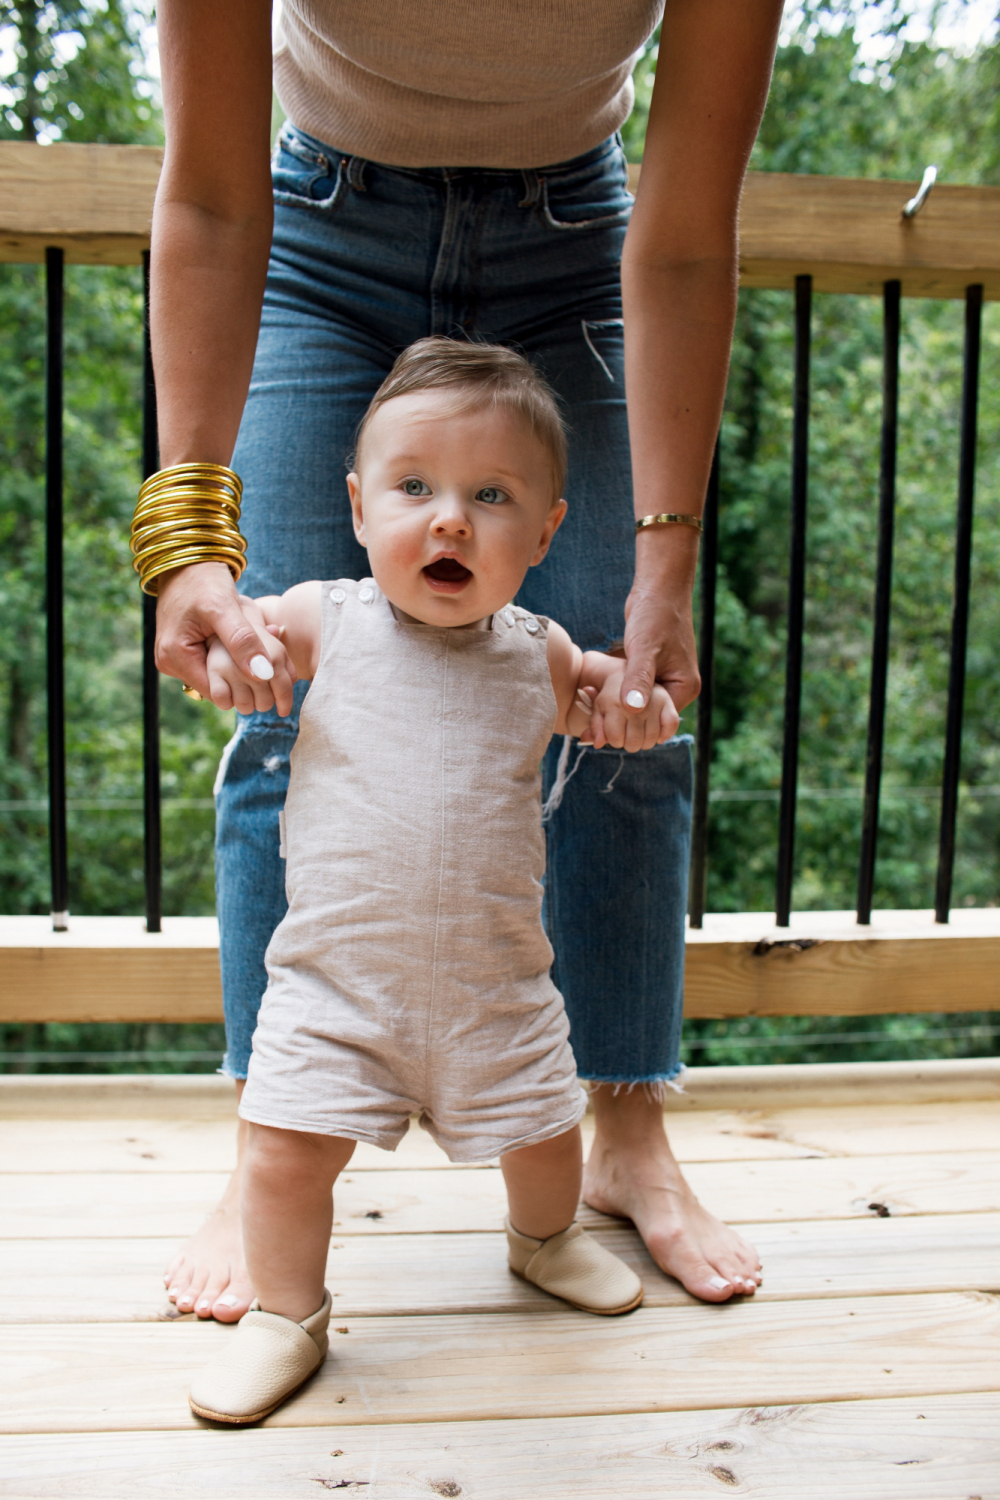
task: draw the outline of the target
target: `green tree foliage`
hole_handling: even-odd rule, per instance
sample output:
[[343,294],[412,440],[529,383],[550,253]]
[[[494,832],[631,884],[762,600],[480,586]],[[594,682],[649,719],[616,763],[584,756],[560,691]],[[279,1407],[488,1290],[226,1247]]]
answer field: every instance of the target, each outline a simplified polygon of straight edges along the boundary
[[16,68],[5,78],[0,111],[0,139],[118,143],[157,142],[162,136],[138,36],[143,14],[117,0],[95,0],[80,4],[39,3],[35,0],[0,0],[0,29],[12,38]]

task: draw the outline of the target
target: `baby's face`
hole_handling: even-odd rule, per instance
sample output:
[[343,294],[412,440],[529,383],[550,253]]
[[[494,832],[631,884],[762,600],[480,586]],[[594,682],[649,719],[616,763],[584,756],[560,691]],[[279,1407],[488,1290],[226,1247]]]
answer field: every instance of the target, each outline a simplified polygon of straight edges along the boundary
[[368,551],[372,574],[384,594],[400,610],[422,622],[438,626],[467,626],[497,611],[514,597],[530,565],[540,563],[567,508],[563,499],[553,503],[552,466],[545,447],[516,415],[491,407],[456,413],[451,392],[430,390],[392,399],[379,409],[366,430],[357,472],[348,476],[356,535]]

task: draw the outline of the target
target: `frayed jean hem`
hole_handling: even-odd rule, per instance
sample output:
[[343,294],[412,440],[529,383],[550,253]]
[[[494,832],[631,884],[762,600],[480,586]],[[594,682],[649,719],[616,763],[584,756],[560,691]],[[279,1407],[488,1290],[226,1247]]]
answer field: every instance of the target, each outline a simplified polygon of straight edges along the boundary
[[591,1077],[584,1077],[580,1080],[589,1086],[600,1085],[612,1086],[615,1098],[622,1091],[630,1093],[636,1088],[641,1087],[649,1099],[661,1102],[665,1101],[668,1091],[681,1095],[686,1093],[682,1080],[687,1070],[685,1064],[681,1063],[673,1070],[668,1073],[660,1073],[641,1078]]
[[224,1058],[222,1063],[216,1071],[217,1076],[222,1076],[237,1081],[245,1082],[247,1077],[246,1071],[240,1072],[231,1067],[227,1058]]

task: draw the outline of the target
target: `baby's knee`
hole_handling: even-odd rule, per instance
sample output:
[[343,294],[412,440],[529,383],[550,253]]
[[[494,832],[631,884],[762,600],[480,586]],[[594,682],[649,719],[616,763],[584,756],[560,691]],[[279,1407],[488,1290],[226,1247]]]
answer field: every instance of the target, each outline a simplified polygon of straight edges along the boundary
[[354,1141],[258,1124],[252,1121],[248,1123],[247,1167],[257,1178],[266,1178],[281,1182],[292,1182],[303,1178],[314,1182],[319,1177],[334,1177],[349,1161],[355,1146]]
[[582,1157],[582,1139],[579,1124],[562,1133],[536,1143],[518,1148],[504,1155],[502,1159],[503,1166],[517,1169],[537,1170],[550,1166],[572,1164]]

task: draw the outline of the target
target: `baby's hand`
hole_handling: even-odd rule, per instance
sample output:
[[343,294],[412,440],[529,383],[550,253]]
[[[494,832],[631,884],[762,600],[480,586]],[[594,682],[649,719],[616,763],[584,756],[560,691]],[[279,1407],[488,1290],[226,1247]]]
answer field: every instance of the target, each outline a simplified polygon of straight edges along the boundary
[[[206,666],[211,700],[217,708],[225,710],[232,708],[243,714],[266,710],[273,706],[274,699],[267,682],[249,678],[242,673],[219,637],[213,636],[206,642],[207,648]],[[268,634],[279,635],[277,626],[261,626]]]
[[581,738],[599,748],[606,745],[631,752],[648,749],[673,737],[679,725],[679,716],[667,691],[661,684],[656,683],[644,709],[627,713],[620,702],[625,670],[624,666],[608,675],[594,701],[589,730]]

